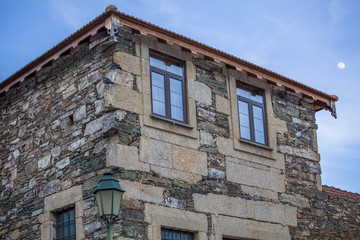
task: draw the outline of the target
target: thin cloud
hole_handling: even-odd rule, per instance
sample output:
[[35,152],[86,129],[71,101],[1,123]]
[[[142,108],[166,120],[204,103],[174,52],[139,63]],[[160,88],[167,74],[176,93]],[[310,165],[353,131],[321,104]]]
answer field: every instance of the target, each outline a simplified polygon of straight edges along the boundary
[[331,17],[333,23],[337,23],[342,19],[345,14],[346,16],[347,11],[344,7],[344,1],[338,0],[332,0],[329,5],[329,9],[328,10]]
[[51,0],[50,3],[51,10],[53,14],[52,15],[56,17],[62,21],[73,30],[75,30],[81,27],[82,23],[80,20],[79,13],[81,13],[80,9],[72,2],[67,0],[57,1],[59,0]]
[[172,0],[142,0],[143,3],[149,5],[150,5],[151,9],[152,9],[164,14],[176,14],[176,15],[180,13],[180,10],[178,6],[177,7],[177,2]]

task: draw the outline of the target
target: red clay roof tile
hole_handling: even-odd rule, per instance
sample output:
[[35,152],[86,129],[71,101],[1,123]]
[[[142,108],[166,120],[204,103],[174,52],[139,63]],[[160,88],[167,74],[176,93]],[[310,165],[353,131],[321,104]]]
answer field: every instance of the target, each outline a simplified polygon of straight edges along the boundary
[[346,191],[341,189],[325,185],[323,185],[322,188],[323,192],[334,195],[346,198],[354,199],[355,200],[360,201],[360,194]]

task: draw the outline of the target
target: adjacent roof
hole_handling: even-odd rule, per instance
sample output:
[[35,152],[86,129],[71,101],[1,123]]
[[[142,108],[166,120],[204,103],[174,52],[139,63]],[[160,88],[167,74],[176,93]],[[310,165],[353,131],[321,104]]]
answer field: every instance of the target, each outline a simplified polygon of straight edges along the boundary
[[322,188],[323,192],[334,195],[346,198],[353,199],[359,201],[360,201],[360,194],[356,193],[354,193],[343,190],[333,187],[325,185],[323,185]]
[[184,36],[142,20],[118,11],[115,6],[110,5],[105,12],[71,35],[55,46],[28,64],[0,83],[0,94],[6,92],[12,87],[18,83],[24,81],[27,77],[31,76],[37,71],[46,66],[66,52],[75,47],[91,36],[97,33],[101,28],[106,27],[110,33],[114,27],[125,26],[131,28],[135,34],[150,35],[157,37],[160,41],[171,45],[174,44],[181,46],[184,51],[201,54],[205,56],[207,60],[224,63],[229,68],[241,71],[249,72],[259,78],[268,81],[269,83],[284,87],[287,90],[300,94],[304,97],[314,101],[314,110],[318,110],[325,109],[331,111],[332,115],[336,117],[335,102],[339,98],[334,95],[330,95],[308,86],[279,74],[249,62]]

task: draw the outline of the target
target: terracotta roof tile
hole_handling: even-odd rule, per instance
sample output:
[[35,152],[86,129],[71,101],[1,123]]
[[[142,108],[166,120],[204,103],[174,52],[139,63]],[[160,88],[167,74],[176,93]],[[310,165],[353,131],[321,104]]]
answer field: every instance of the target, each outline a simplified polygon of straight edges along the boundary
[[360,201],[360,194],[346,191],[341,189],[325,185],[323,185],[322,188],[323,192],[334,195],[346,198],[354,199],[355,200]]

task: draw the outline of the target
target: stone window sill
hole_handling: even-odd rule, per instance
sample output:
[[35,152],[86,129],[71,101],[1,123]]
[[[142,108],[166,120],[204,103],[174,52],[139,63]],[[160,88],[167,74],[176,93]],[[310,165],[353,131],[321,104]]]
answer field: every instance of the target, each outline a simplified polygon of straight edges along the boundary
[[240,138],[239,141],[242,143],[244,143],[258,147],[271,151],[274,149],[268,146],[257,143],[243,139]]
[[150,117],[153,118],[158,119],[164,121],[165,121],[174,125],[176,125],[184,127],[191,129],[195,128],[191,125],[184,123],[183,123],[169,119],[158,115],[152,114],[150,114]]

